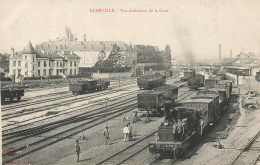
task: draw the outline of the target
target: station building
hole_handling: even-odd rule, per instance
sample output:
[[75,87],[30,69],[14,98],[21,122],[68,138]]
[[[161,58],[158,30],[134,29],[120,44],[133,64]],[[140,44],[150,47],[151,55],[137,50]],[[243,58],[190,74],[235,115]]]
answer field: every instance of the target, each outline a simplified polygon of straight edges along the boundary
[[113,49],[114,44],[115,45],[119,47],[120,47],[121,53],[122,55],[120,61],[122,65],[130,66],[137,62],[137,49],[130,44],[130,45],[127,44],[121,41],[95,41],[92,39],[91,41],[87,41],[86,38],[86,34],[83,35],[83,37],[82,41],[79,41],[76,36],[76,35],[72,33],[69,27],[65,28],[66,35],[63,37],[58,37],[55,41],[51,41],[43,42],[37,45],[36,46],[36,50],[41,51],[48,51],[46,52],[52,51],[56,52],[57,51],[72,51],[79,56],[80,56],[80,60],[79,67],[93,67],[101,56],[103,56],[107,58]]
[[47,52],[45,51],[43,52],[35,50],[32,45],[30,41],[23,51],[17,52],[16,53],[12,47],[12,51],[9,62],[9,74],[11,75],[15,75],[15,77],[32,77],[41,76],[45,77],[51,75],[75,75],[79,73],[79,67],[80,57],[73,52],[71,51],[57,51],[55,52],[51,51]]

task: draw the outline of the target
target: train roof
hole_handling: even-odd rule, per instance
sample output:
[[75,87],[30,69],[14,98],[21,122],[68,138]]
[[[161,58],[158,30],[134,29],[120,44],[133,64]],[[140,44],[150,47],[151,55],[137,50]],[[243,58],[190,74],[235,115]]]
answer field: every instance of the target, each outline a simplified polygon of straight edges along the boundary
[[213,101],[212,99],[208,99],[204,98],[206,99],[191,99],[180,102],[182,103],[209,103]]
[[200,97],[204,97],[202,96],[209,97],[218,97],[220,95],[216,94],[198,94],[192,98]]
[[146,91],[144,92],[143,92],[137,95],[148,95],[146,94],[153,95],[160,95],[165,93],[162,91]]

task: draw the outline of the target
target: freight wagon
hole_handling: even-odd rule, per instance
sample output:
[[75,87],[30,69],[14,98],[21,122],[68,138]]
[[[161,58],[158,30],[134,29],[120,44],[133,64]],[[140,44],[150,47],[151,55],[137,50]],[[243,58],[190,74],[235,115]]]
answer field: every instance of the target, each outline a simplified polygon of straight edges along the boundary
[[142,76],[138,78],[137,79],[137,84],[140,89],[151,89],[165,84],[166,82],[166,76],[158,75],[144,75],[146,76]]
[[147,114],[145,113],[149,112],[149,114],[157,114],[161,113],[161,111],[164,107],[165,106],[164,93],[163,91],[145,91],[145,92],[138,94],[137,95],[137,103],[138,111],[144,114]]
[[17,99],[15,100],[20,101],[22,96],[24,96],[24,89],[14,88],[4,88],[2,89],[1,90],[1,104],[5,103],[8,99],[9,102],[14,102],[14,99]]
[[84,81],[78,81],[74,83],[69,84],[69,90],[74,94],[83,94],[88,92],[91,93],[89,92],[99,91],[105,89],[107,89],[110,84],[110,82],[109,81],[101,80],[86,80]]

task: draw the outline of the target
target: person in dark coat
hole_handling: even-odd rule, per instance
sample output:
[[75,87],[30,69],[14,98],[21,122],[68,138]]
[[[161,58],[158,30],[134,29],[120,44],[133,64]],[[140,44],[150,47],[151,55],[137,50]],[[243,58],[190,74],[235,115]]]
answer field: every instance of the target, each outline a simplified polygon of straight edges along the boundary
[[80,149],[79,140],[76,140],[75,149],[76,147],[76,157],[78,163],[79,161],[80,153]]

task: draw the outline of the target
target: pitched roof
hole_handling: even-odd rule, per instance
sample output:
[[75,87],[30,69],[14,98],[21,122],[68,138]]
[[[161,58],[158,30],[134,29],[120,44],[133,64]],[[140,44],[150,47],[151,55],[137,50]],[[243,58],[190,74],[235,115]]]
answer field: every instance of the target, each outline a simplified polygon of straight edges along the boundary
[[113,49],[113,45],[115,45],[115,44],[120,47],[121,50],[124,51],[130,49],[130,46],[125,43],[121,41],[84,41],[86,42],[80,41],[51,41],[49,42],[44,42],[39,45],[36,45],[36,49],[38,50],[53,51],[61,51],[59,50],[66,51],[98,51],[107,50],[111,51]]
[[68,51],[64,51],[64,54],[63,55],[68,59],[80,59],[80,56],[79,56],[72,52]]

